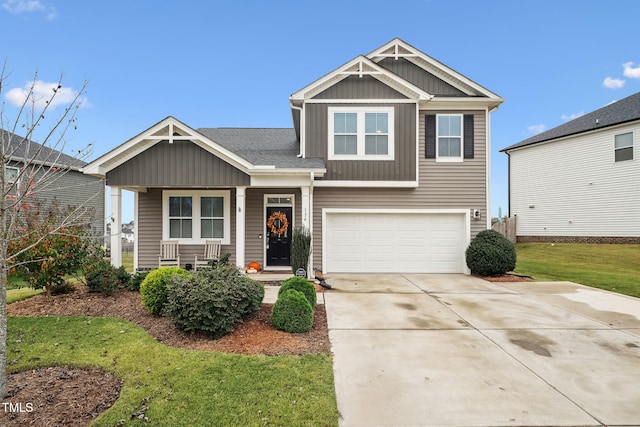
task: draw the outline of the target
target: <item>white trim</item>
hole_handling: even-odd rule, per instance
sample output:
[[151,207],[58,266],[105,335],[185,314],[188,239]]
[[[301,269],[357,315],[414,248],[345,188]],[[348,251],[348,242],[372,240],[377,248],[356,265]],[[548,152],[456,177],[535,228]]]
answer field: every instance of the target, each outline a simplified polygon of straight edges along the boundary
[[[633,129],[627,132],[617,133],[613,134],[613,157],[614,163],[636,160],[635,139],[635,134]],[[625,134],[631,134],[631,142],[629,146],[622,147],[618,148],[615,145],[615,141],[617,136],[627,135]],[[631,159],[616,161],[615,159],[615,155],[618,150],[626,149],[631,147],[632,153],[632,157]]]
[[[443,163],[448,162],[453,163],[457,162],[460,163],[464,161],[464,115],[456,113],[452,114],[446,113],[440,113],[442,114],[437,114],[435,119],[436,123],[435,135],[436,139],[435,143],[436,145],[436,162],[441,162]],[[439,132],[439,118],[445,116],[450,117],[454,116],[460,118],[460,156],[452,157],[454,156],[440,156],[439,151],[439,141],[440,137]],[[448,136],[443,136],[444,139]],[[454,138],[457,136],[453,136]]]
[[485,111],[485,119],[486,127],[485,134],[486,140],[485,145],[486,149],[485,156],[485,165],[486,169],[485,174],[486,184],[485,182],[486,193],[486,216],[485,220],[487,229],[491,229],[492,225],[491,223],[492,219],[491,192],[491,137],[490,139],[491,131],[491,113],[488,108]]
[[[448,214],[463,215],[465,224],[465,234],[463,244],[465,249],[469,246],[471,239],[471,209],[403,209],[353,208],[322,208],[321,212],[322,230],[322,272],[327,274],[327,214],[333,214],[346,213],[365,214],[369,213],[376,214],[443,214]],[[470,274],[470,271],[464,262],[464,274]]]
[[243,270],[245,264],[246,232],[246,187],[242,186],[243,187],[236,187],[236,265]]
[[309,99],[305,101],[305,104],[337,104],[335,103],[344,104],[391,104],[414,103],[418,102],[414,99],[405,98],[397,99],[383,98],[385,99]]
[[[292,216],[290,224],[291,226],[291,230],[293,230],[295,225],[295,194],[291,193],[270,193],[268,194],[264,194],[263,201],[263,209],[262,207],[263,219],[261,229],[261,234],[263,234],[263,268],[266,270],[284,270],[291,271],[291,266],[267,266],[267,247],[268,239],[266,235],[266,228],[267,220],[266,213],[267,207],[281,206],[282,207],[290,207],[292,210]],[[291,198],[291,203],[269,203],[268,198]]]
[[[5,165],[5,180],[8,184],[12,184],[16,182],[19,179],[20,175],[20,168],[15,166],[13,166]],[[10,170],[14,170],[16,171],[16,175],[14,180],[12,181],[8,179],[7,178],[7,171]]]
[[[177,240],[179,244],[192,245],[204,244],[206,239],[200,237],[200,197],[223,197],[224,209],[224,238],[220,240],[223,245],[227,245],[231,243],[230,232],[230,223],[232,219],[230,209],[230,190],[162,190],[162,230],[163,240]],[[169,237],[169,196],[183,197],[188,196],[192,197],[192,234],[193,238],[187,239],[181,238],[177,239]]]
[[139,262],[139,256],[138,252],[139,248],[139,205],[138,192],[133,192],[134,214],[134,250],[133,248],[134,257],[133,262],[134,262],[133,266],[134,272],[138,270]]
[[116,267],[120,267],[122,264],[122,242],[121,238],[122,224],[122,196],[120,187],[112,186],[110,189],[111,209],[111,213],[110,217],[111,221],[110,248],[110,255],[111,264]]
[[[355,160],[378,161],[393,161],[395,158],[395,109],[393,106],[369,107],[357,107],[329,107],[327,112],[328,116],[328,160],[346,160],[351,161]],[[352,113],[357,115],[357,153],[354,155],[338,155],[334,154],[334,113]],[[365,130],[365,118],[367,113],[383,113],[388,115],[388,130],[387,134],[388,138],[388,153],[384,155],[365,154],[365,139],[366,135]]]
[[349,180],[318,180],[314,181],[314,187],[323,187],[366,188],[378,187],[385,188],[415,188],[419,186],[419,179],[409,181],[371,181]]

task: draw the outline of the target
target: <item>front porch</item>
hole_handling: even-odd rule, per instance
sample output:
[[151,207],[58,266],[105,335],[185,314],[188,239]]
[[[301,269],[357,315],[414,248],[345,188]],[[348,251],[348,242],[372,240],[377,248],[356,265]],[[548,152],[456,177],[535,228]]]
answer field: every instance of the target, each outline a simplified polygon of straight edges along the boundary
[[[193,267],[196,254],[202,257],[205,239],[216,239],[222,242],[222,254],[230,253],[230,262],[243,269],[251,262],[258,262],[263,270],[273,273],[282,272],[290,278],[290,248],[292,232],[295,227],[305,227],[311,231],[312,187],[308,185],[296,187],[254,188],[241,186],[211,189],[159,188],[134,189],[134,223],[133,270],[148,270],[157,268],[161,240],[177,240],[179,245],[180,263],[183,268]],[[111,186],[111,212],[112,230],[119,230],[122,216],[122,187]],[[122,241],[119,234],[115,233],[111,235],[112,263],[117,266],[123,262],[120,257]],[[173,205],[185,204],[183,212],[173,212]],[[284,229],[281,219],[287,223]]]

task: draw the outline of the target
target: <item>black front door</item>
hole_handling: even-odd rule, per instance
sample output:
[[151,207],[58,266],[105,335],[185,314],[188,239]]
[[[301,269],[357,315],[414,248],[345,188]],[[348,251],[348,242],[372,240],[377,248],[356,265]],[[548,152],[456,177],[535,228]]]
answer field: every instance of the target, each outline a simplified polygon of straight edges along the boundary
[[266,227],[267,257],[266,266],[290,266],[290,254],[292,227],[292,207],[266,207],[266,214],[267,220]]

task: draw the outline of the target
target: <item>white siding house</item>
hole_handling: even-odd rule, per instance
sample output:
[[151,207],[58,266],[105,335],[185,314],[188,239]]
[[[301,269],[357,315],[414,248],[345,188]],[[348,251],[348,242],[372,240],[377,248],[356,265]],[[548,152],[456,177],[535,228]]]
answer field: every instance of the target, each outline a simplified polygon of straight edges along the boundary
[[640,92],[556,128],[501,150],[509,155],[509,212],[511,216],[517,215],[517,231],[518,241],[543,241],[640,243]]

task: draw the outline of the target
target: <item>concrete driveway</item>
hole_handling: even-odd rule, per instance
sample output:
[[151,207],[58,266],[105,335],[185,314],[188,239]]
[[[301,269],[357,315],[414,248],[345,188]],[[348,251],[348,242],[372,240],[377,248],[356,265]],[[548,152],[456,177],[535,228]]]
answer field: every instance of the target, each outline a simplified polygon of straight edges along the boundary
[[589,426],[640,425],[640,300],[571,283],[491,283],[468,275],[332,275],[329,281],[334,289],[323,293],[334,356],[334,369],[338,408],[341,414],[340,426]]

